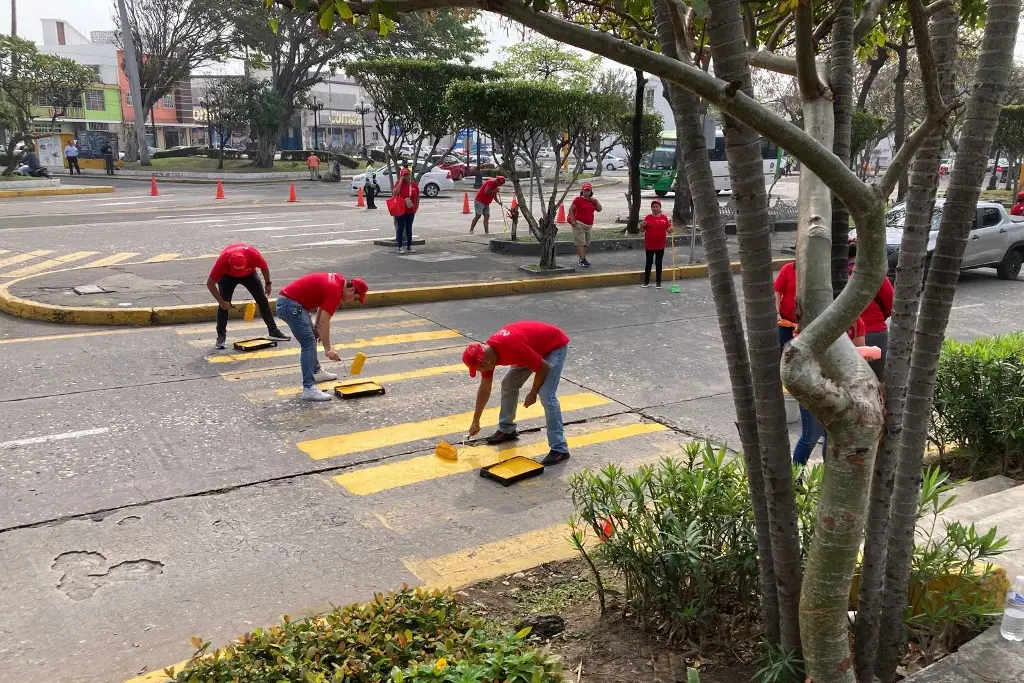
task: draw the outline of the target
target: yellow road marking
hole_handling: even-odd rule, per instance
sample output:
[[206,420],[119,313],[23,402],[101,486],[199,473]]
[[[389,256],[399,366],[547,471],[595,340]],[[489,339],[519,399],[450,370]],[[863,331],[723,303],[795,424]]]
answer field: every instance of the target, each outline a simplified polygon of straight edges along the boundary
[[54,253],[53,250],[47,250],[36,250],[13,256],[0,260],[0,268],[32,260],[33,258],[45,256]]
[[[366,339],[358,339],[353,342],[334,344],[333,350],[352,349],[425,341],[459,338],[463,336],[454,330],[440,330],[435,331],[379,336]],[[227,363],[239,361],[246,361],[297,355],[301,354],[301,348],[295,346],[286,348],[237,354],[226,354],[207,357],[207,361],[211,363]]]
[[57,268],[63,265],[84,259],[99,253],[95,251],[78,251],[62,256],[53,257],[41,263],[32,264],[3,274],[2,277],[17,278],[45,271],[50,269]]
[[[364,331],[376,329],[390,329],[420,327],[428,325],[435,325],[432,321],[424,319],[414,319],[412,320],[387,322],[353,326],[339,326],[339,331],[353,332],[356,331]],[[189,344],[195,347],[200,348],[212,347],[215,343],[215,338],[187,340]],[[287,327],[282,324],[281,329],[288,333]],[[264,325],[260,318],[261,327]]]
[[130,329],[102,330],[100,331],[46,335],[30,337],[4,339],[0,339],[0,345],[31,342],[36,342],[89,337],[129,334],[151,331],[156,331],[161,328],[134,328]]
[[98,267],[112,265],[125,261],[139,255],[137,252],[121,252],[83,265],[82,268]]
[[[357,377],[361,381],[383,383],[430,377],[452,373],[467,372],[465,364],[460,363],[450,365],[422,368],[410,371],[385,374],[367,377]],[[250,392],[245,394],[247,398],[255,403],[259,403],[274,397],[287,397],[298,396],[302,391],[301,385],[279,389],[274,389],[261,392]],[[324,382],[317,384],[322,390],[332,392],[336,386],[357,378],[347,378],[341,380]],[[289,370],[295,372],[294,365]]]
[[[416,360],[421,360],[427,358],[449,356],[462,353],[463,346],[460,344],[441,348],[419,351],[405,351],[394,353],[368,356],[367,363],[371,361],[375,364],[407,360],[414,355]],[[297,370],[295,364],[289,364],[263,368],[235,370],[219,373],[221,377],[227,381],[247,381],[288,374],[294,375]],[[340,363],[343,368],[351,363],[353,357],[343,357]]]
[[[300,442],[296,446],[314,460],[337,457],[464,431],[472,420],[473,412],[469,411],[444,417],[345,434],[336,435]],[[591,393],[579,393],[559,397],[562,413],[603,405],[612,402],[607,398]],[[524,420],[543,416],[543,406],[538,402],[528,408],[519,407],[517,419]],[[498,423],[499,408],[495,407],[484,410],[480,422],[482,427],[493,426]]]
[[[374,311],[344,312],[339,313],[332,317],[332,329],[335,324],[344,324],[349,321],[355,320],[397,317],[412,317],[409,313],[396,307],[395,309],[383,309]],[[178,335],[208,334],[211,328],[211,324],[207,324],[186,326],[176,330]],[[262,320],[250,322],[229,322],[227,331],[260,328],[264,327]]]
[[[458,461],[445,461],[432,454],[349,472],[333,477],[333,481],[357,495],[367,495],[451,475],[470,471],[518,456],[531,458],[546,454],[549,449],[546,439],[538,442],[509,448],[500,448],[493,446],[468,447],[460,449]],[[567,438],[570,450],[645,434],[667,431],[667,427],[657,423],[637,423],[597,431]]]
[[158,263],[167,261],[172,260],[180,256],[180,253],[162,253],[144,261],[144,263]]
[[9,250],[4,249],[0,249],[0,255],[7,253],[9,253]]

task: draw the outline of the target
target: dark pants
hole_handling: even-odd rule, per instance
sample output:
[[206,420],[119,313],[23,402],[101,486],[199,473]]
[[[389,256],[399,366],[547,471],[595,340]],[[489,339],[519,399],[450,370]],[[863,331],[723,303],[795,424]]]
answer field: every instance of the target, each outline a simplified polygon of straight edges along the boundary
[[784,347],[787,343],[793,339],[794,328],[780,325],[778,328],[778,333],[780,348]]
[[115,168],[113,156],[104,156],[105,166],[105,170],[108,175],[114,175]]
[[375,200],[375,195],[374,191],[372,187],[368,188],[364,188],[364,195],[367,209],[376,209]]
[[649,284],[652,262],[656,267],[656,284],[661,286],[662,280],[664,249],[654,250],[646,249],[646,258],[644,274],[644,284]]
[[[278,329],[267,298],[264,291],[264,285],[256,274],[252,274],[241,278],[225,275],[219,280],[218,285],[219,292],[224,299],[231,303],[234,290],[240,284],[248,290],[258,306],[269,333],[274,334]],[[226,326],[228,318],[228,312],[218,307],[216,329],[218,337],[226,335]]]
[[400,216],[395,219],[396,233],[396,240],[398,248],[402,247],[404,234],[406,244],[408,248],[412,248],[412,227],[415,213],[407,213]]
[[880,382],[883,379],[887,348],[888,336],[888,331],[884,330],[879,332],[870,332],[865,335],[865,346],[875,346],[881,348],[881,357],[877,360],[869,361],[869,365],[875,373]]
[[79,164],[79,157],[67,157],[68,164],[69,168],[69,174],[74,176],[74,171],[77,170],[79,175],[81,175],[81,172]]

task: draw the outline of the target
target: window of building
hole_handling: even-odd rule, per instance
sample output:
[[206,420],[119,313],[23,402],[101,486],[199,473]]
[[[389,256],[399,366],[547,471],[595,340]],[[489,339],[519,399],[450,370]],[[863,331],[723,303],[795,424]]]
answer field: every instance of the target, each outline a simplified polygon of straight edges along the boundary
[[95,122],[87,122],[87,130],[102,131],[111,131],[111,124],[107,123]]
[[33,132],[40,133],[57,132],[61,131],[61,123],[54,123],[50,121],[34,121],[32,124],[32,128]]
[[93,111],[101,111],[105,110],[105,100],[103,90],[97,89],[85,91],[85,109]]
[[160,103],[162,107],[170,109],[174,109],[174,101],[173,94],[167,94],[161,98]]
[[41,107],[49,107],[50,105],[49,101],[45,93],[37,93],[35,101],[35,105]]

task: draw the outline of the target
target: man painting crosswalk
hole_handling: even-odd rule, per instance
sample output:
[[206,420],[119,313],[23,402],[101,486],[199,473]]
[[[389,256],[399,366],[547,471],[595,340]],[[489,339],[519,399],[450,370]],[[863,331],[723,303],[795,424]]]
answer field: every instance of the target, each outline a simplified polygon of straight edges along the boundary
[[520,321],[507,325],[489,338],[485,344],[473,343],[466,348],[462,358],[472,378],[480,371],[481,381],[477,395],[473,419],[469,431],[469,436],[473,437],[481,431],[480,420],[490,396],[494,369],[499,365],[511,366],[502,380],[501,405],[498,430],[486,440],[490,445],[516,440],[518,435],[515,419],[520,390],[532,373],[535,379],[524,401],[524,407],[528,408],[539,399],[544,409],[549,452],[542,460],[543,465],[554,465],[570,458],[564,431],[561,409],[556,393],[567,353],[569,338],[557,326],[535,321]]

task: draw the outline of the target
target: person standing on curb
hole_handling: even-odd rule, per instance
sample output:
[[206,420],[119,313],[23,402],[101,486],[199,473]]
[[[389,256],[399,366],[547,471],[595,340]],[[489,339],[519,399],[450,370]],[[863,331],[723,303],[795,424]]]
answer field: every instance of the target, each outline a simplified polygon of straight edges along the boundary
[[662,289],[663,259],[667,241],[667,235],[674,231],[667,215],[661,213],[661,201],[655,198],[651,205],[652,213],[645,217],[642,222],[640,228],[644,234],[646,258],[644,276],[642,287],[646,288],[650,286],[650,274],[653,261],[656,266],[656,289]]
[[578,265],[582,267],[590,267],[591,265],[587,258],[588,251],[591,240],[591,234],[595,216],[595,211],[602,211],[602,205],[593,195],[593,187],[589,181],[582,184],[580,195],[572,201],[566,221],[571,225],[575,244],[578,256]]
[[105,167],[105,171],[107,175],[113,176],[115,168],[114,165],[114,154],[112,146],[108,139],[101,150],[101,153],[104,159]]
[[68,162],[69,171],[69,175],[74,175],[75,170],[77,170],[80,177],[81,173],[79,162],[79,151],[76,145],[77,140],[68,143],[64,150],[65,156]]
[[[340,355],[333,349],[330,338],[330,322],[339,305],[357,300],[364,304],[369,287],[366,282],[358,277],[347,281],[340,273],[312,273],[295,280],[280,291],[277,301],[277,316],[284,320],[301,346],[300,364],[303,388],[301,399],[307,401],[331,401],[331,395],[316,386],[317,382],[337,380],[337,374],[322,370],[317,356],[316,341],[320,341],[329,360],[340,361]],[[312,319],[312,311],[316,311],[315,324]]]
[[320,163],[320,159],[314,150],[307,158],[307,164],[311,180],[320,180],[320,175],[319,171]]
[[406,253],[413,254],[412,241],[412,229],[414,217],[419,205],[419,189],[417,184],[412,178],[410,168],[402,168],[400,174],[399,181],[393,189],[392,196],[401,198],[405,205],[404,214],[395,218],[396,232],[396,241],[399,255],[402,253],[403,234],[406,242]]
[[[257,304],[268,331],[268,338],[275,341],[290,341],[291,338],[280,331],[276,323],[267,298],[271,291],[271,282],[269,268],[265,259],[256,248],[244,243],[237,243],[228,246],[223,250],[215,262],[209,274],[206,286],[218,303],[216,330],[217,336],[216,349],[226,348],[226,327],[233,293],[239,284],[247,289]],[[263,282],[255,275],[257,268],[262,272]]]
[[485,440],[489,444],[499,444],[519,439],[515,420],[520,390],[530,375],[535,375],[532,386],[523,403],[527,409],[539,399],[544,409],[549,452],[542,460],[543,465],[554,465],[569,459],[570,455],[564,433],[564,427],[560,406],[556,393],[567,354],[569,339],[561,329],[548,323],[533,321],[521,321],[508,324],[493,335],[483,344],[472,343],[464,350],[463,363],[468,367],[470,378],[480,372],[481,380],[477,395],[473,419],[468,434],[471,438],[481,431],[480,419],[491,393],[494,368],[499,365],[511,366],[501,381],[501,403],[498,430]]
[[473,234],[478,221],[483,217],[484,234],[489,234],[489,226],[490,206],[491,202],[497,200],[498,205],[503,207],[499,194],[501,187],[505,184],[506,180],[505,176],[499,175],[492,179],[485,181],[476,195],[474,201],[474,211],[475,215],[471,223],[469,233]]

